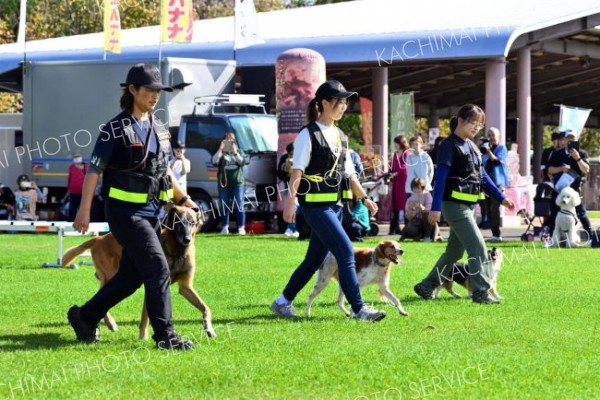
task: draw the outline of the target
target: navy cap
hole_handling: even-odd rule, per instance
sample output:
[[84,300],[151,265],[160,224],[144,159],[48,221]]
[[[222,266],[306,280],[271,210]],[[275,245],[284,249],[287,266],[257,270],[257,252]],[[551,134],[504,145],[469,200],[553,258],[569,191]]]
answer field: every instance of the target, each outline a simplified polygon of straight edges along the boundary
[[343,98],[348,98],[354,95],[358,95],[358,92],[348,92],[340,82],[336,80],[328,80],[319,86],[316,92],[315,97],[320,100],[320,99]]
[[559,131],[553,131],[551,135],[551,140],[557,140],[563,137],[563,133]]
[[171,92],[174,90],[169,86],[162,84],[162,81],[160,72],[156,66],[152,64],[145,64],[141,63],[133,66],[129,71],[127,75],[126,82],[119,85],[122,87],[126,87],[131,84],[138,86],[142,86],[153,89],[158,89]]

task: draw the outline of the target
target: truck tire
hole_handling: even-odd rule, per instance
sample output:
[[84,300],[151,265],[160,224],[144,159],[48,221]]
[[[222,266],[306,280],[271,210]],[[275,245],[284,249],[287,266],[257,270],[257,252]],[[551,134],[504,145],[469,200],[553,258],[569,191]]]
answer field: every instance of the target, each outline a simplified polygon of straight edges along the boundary
[[202,192],[200,193],[196,193],[191,195],[194,202],[198,205],[204,216],[205,220],[203,225],[200,231],[206,233],[216,231],[219,222],[217,218],[216,208],[212,201],[211,197],[207,194]]

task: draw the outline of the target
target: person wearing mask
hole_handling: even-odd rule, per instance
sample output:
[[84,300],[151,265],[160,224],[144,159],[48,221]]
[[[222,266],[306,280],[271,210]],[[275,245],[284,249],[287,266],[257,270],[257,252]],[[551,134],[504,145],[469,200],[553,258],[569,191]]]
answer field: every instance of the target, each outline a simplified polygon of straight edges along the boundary
[[42,197],[34,182],[33,183],[27,175],[23,174],[17,178],[17,185],[18,189],[14,192],[16,205],[15,216],[15,220],[37,221],[38,217],[36,213],[37,202],[41,201]]
[[128,72],[120,100],[121,112],[102,127],[91,156],[91,162],[84,180],[81,204],[72,227],[84,234],[89,228],[92,200],[101,174],[106,217],[111,232],[122,248],[122,255],[118,271],[92,298],[81,307],[74,305],[68,311],[67,318],[80,342],[95,342],[99,341],[98,324],[110,309],[132,294],[143,284],[145,291],[145,304],[154,333],[152,337],[159,349],[187,350],[193,347],[192,342],[177,335],[173,327],[170,288],[170,273],[168,264],[159,239],[161,228],[159,216],[164,204],[172,200],[175,204],[199,210],[197,206],[177,183],[169,166],[169,160],[172,156],[169,132],[161,121],[152,113],[159,100],[161,90],[172,91],[170,87],[163,85],[159,69],[153,64],[135,64]]
[[[486,173],[502,193],[507,186],[508,184],[508,176],[506,162],[508,152],[505,146],[500,143],[500,133],[497,128],[491,127],[488,131],[487,141],[480,148],[483,155],[482,160]],[[491,196],[486,195],[484,200],[490,226],[492,233],[491,242],[502,242],[501,231],[502,220],[500,210],[501,204]]]
[[82,155],[78,153],[73,155],[72,163],[69,168],[68,173],[68,178],[67,189],[69,196],[69,208],[67,221],[72,222],[74,221],[76,214],[80,206],[84,178],[87,171],[87,167],[83,160]]
[[414,179],[420,178],[424,181],[426,191],[431,192],[434,173],[434,165],[428,153],[423,150],[423,139],[420,133],[412,136],[409,142],[412,151],[406,159],[407,176],[406,187],[405,186],[406,192],[409,198],[412,193],[411,185]]
[[391,200],[392,204],[392,219],[390,225],[389,235],[401,234],[400,224],[404,222],[404,211],[407,198],[406,185],[408,174],[406,164],[406,160],[410,153],[407,141],[405,135],[399,135],[394,138],[394,153],[392,154],[391,173],[393,177],[392,182]]
[[277,315],[286,318],[297,318],[292,302],[320,267],[329,251],[333,254],[337,261],[339,269],[339,283],[352,309],[353,318],[373,322],[381,320],[386,314],[382,311],[377,311],[366,305],[362,299],[355,268],[354,250],[351,242],[342,225],[342,215],[343,203],[350,200],[354,194],[373,214],[377,212],[378,206],[369,199],[359,182],[348,149],[347,138],[334,123],[341,119],[348,106],[348,99],[358,93],[346,91],[342,84],[335,80],[328,80],[319,86],[313,99],[309,102],[307,110],[308,124],[302,128],[294,144],[294,160],[288,200],[284,213],[284,220],[289,223],[294,221],[296,210],[293,200],[297,195],[300,209],[306,222],[311,227],[311,234],[305,258],[292,274],[282,293],[271,305],[270,310]]
[[450,232],[445,250],[429,274],[419,283],[415,285],[414,290],[422,299],[432,299],[434,289],[442,285],[444,279],[452,276],[453,265],[463,257],[465,249],[468,255],[468,267],[472,289],[472,299],[475,303],[490,304],[499,302],[489,297],[490,279],[489,263],[485,241],[475,221],[475,206],[483,191],[491,195],[499,202],[510,209],[514,208],[514,203],[497,188],[484,170],[480,151],[471,140],[485,125],[485,115],[481,107],[468,103],[460,108],[456,117],[456,127],[453,133],[441,142],[438,154],[438,178],[435,183],[432,206],[428,217],[430,224],[439,223],[441,212],[450,227]]
[[559,184],[563,174],[570,175],[570,182],[569,186],[579,193],[582,198],[581,204],[575,208],[577,216],[581,222],[583,229],[588,233],[588,238],[592,238],[591,225],[583,199],[581,189],[583,181],[589,173],[590,169],[588,162],[588,155],[586,151],[579,148],[579,143],[573,131],[570,129],[561,133],[558,143],[559,149],[553,152],[550,157],[548,163],[548,173],[554,184],[555,189],[552,194],[550,206],[551,214],[548,225],[549,227],[549,232],[553,232],[555,223],[556,216],[561,209],[556,204],[556,199],[559,192],[563,189]]
[[191,170],[191,165],[190,160],[185,157],[185,144],[178,143],[174,148],[174,152],[175,158],[171,163],[170,167],[175,177],[181,188],[185,191],[187,191],[187,175]]
[[224,137],[220,145],[218,150],[213,157],[213,164],[218,166],[217,174],[222,228],[221,229],[221,234],[229,234],[229,226],[230,212],[235,208],[236,216],[236,224],[238,228],[238,234],[245,235],[244,186],[244,167],[249,161],[247,156],[238,146],[233,132],[227,132]]

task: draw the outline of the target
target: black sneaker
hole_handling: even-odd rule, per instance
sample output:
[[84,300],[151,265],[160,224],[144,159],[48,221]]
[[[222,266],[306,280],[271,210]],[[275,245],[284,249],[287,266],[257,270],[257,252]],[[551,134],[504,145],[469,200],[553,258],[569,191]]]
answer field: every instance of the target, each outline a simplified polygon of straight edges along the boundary
[[80,307],[74,305],[69,309],[67,314],[68,320],[75,332],[76,336],[79,341],[91,343],[99,341],[99,333],[98,326],[86,323],[81,319],[80,312]]
[[474,303],[483,304],[498,304],[502,303],[498,300],[492,299],[491,297],[487,296],[482,296],[484,297],[474,298],[473,297],[473,301]]
[[432,300],[433,298],[433,290],[429,287],[423,283],[419,283],[414,286],[414,290],[417,295],[426,300]]
[[156,345],[158,349],[163,350],[182,350],[184,351],[193,349],[194,345],[190,340],[185,339],[178,335],[174,333],[165,336],[159,340],[156,340]]

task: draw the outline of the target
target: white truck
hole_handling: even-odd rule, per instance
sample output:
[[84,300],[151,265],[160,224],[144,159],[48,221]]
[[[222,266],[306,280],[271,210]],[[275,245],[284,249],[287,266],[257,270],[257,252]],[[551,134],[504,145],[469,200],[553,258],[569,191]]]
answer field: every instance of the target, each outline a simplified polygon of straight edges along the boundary
[[[39,187],[49,187],[48,201],[61,199],[66,191],[68,169],[74,153],[81,153],[88,162],[102,125],[119,112],[119,100],[122,92],[119,84],[124,81],[130,66],[140,62],[157,63],[157,60],[136,59],[116,62],[109,61],[28,62],[23,69],[24,110],[23,115],[23,145],[12,149],[24,172],[30,174]],[[265,187],[276,188],[275,161],[277,146],[277,130],[275,117],[261,112],[256,114],[216,115],[212,104],[196,104],[195,99],[200,96],[216,95],[234,92],[236,65],[234,61],[224,61],[178,58],[163,58],[159,66],[164,83],[174,87],[173,93],[163,92],[154,113],[163,121],[169,124],[173,143],[179,141],[187,144],[187,157],[191,160],[192,171],[188,178],[188,192],[210,213],[206,230],[215,229],[218,218],[216,169],[208,160],[216,150],[215,143],[222,138],[225,129],[233,129],[241,148],[251,155],[251,164],[246,169],[248,212],[275,213],[275,197],[265,200],[263,195]],[[41,207],[56,208],[59,204],[46,204]],[[180,121],[184,121],[185,129],[179,130]]]

